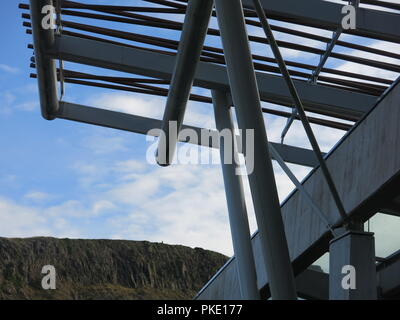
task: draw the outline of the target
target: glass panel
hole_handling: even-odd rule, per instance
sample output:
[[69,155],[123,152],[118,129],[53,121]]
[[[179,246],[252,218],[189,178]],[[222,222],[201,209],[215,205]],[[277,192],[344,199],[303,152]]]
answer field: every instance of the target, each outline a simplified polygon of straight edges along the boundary
[[311,269],[318,271],[322,271],[326,273],[329,273],[329,252],[327,252],[317,260],[314,262],[310,268]]
[[375,233],[375,248],[377,257],[386,257],[400,249],[400,217],[379,213],[372,217],[365,225],[365,231],[370,231]]

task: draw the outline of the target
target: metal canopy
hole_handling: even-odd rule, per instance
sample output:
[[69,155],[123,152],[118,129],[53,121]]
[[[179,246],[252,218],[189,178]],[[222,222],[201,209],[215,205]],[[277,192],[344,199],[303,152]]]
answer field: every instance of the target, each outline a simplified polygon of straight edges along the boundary
[[[114,48],[112,44],[125,47],[126,52],[133,54],[133,50],[146,49],[146,55],[141,50],[129,63],[137,64],[141,71],[136,70],[134,65],[129,69],[112,66],[113,69],[169,81],[171,79],[174,55],[178,47],[178,41],[170,39],[132,33],[108,27],[102,23],[112,21],[127,25],[132,24],[145,26],[152,29],[181,30],[183,23],[169,19],[171,13],[184,13],[186,8],[184,1],[148,1],[158,3],[160,7],[141,7],[86,5],[82,3],[62,1],[62,18],[63,32],[58,42],[61,47],[53,51],[54,56],[67,60],[109,68],[112,63]],[[292,61],[286,61],[287,66],[292,66],[291,75],[295,77],[296,85],[305,106],[309,111],[348,120],[357,121],[374,103],[374,97],[379,96],[391,83],[391,79],[384,79],[368,74],[360,74],[327,68],[321,68],[322,73],[316,86],[308,85],[305,80],[310,78],[310,72],[318,66]],[[283,21],[288,21],[330,29],[338,26],[341,5],[317,0],[301,3],[290,0],[290,5],[285,1],[269,1],[268,16]],[[255,62],[262,100],[291,107],[291,99],[280,78],[278,68],[274,65],[275,59],[271,57],[252,55]],[[204,63],[200,64],[197,74],[204,77],[196,77],[194,85],[212,89],[226,87],[227,82],[225,69],[218,66],[224,64],[222,47],[204,46],[201,58]],[[342,54],[332,53],[330,57],[374,67],[381,69],[400,72],[400,67],[389,63]],[[365,22],[367,30],[363,36],[372,36],[380,26],[390,26],[394,29],[399,19],[397,14],[369,10],[375,19],[385,19],[385,24],[369,23]],[[328,37],[281,26],[275,23],[271,26],[273,30],[326,43],[332,40]],[[400,54],[338,40],[336,44],[345,47],[393,58],[400,58]],[[285,41],[277,41],[280,46],[290,49],[320,55],[324,55],[324,50]],[[162,86],[145,86],[148,81],[124,85],[135,89],[139,88],[149,94],[159,94]],[[105,59],[111,60],[109,66],[95,60],[92,51],[88,51],[87,44],[99,46],[97,54],[102,53]],[[245,10],[248,25],[260,27],[259,23],[251,18],[256,15],[252,9]],[[266,43],[265,38],[250,36],[250,40],[255,43]],[[165,18],[156,18],[151,16],[155,10],[165,13]],[[219,30],[209,28],[208,35],[219,36]],[[65,76],[65,82],[76,81],[80,77]],[[97,85],[99,81],[86,81],[84,85]],[[74,17],[83,19],[78,23],[69,20]],[[110,78],[103,85],[116,84]],[[88,19],[93,19],[96,26],[87,23]],[[30,14],[23,13],[23,17],[30,20]],[[243,1],[244,6],[250,5],[251,1]],[[154,61],[164,61],[155,67]],[[318,22],[309,16],[318,16]],[[97,43],[83,42],[90,39]],[[28,5],[20,5],[24,9],[28,9]],[[81,50],[74,50],[78,44]],[[32,26],[28,21],[25,26]],[[73,40],[67,36],[73,36]]]

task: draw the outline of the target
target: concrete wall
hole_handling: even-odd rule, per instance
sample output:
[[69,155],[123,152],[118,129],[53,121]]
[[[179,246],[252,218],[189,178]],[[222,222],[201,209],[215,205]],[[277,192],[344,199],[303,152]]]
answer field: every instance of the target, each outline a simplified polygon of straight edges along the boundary
[[[400,86],[398,83],[353,130],[352,129],[327,156],[327,164],[332,174],[345,208],[349,214],[354,214],[357,208],[367,200],[371,201],[378,191],[398,182],[400,170],[400,153],[395,151],[400,148]],[[296,262],[295,267],[295,273],[301,272],[311,263],[310,259],[318,258],[326,250],[329,239],[329,233],[317,215],[312,212],[310,207],[299,192],[295,190],[282,205],[282,212],[291,259]],[[198,295],[196,299],[233,299],[238,298],[238,283],[234,259],[224,267],[220,274],[207,284]],[[330,223],[338,221],[340,217],[319,167],[304,180],[303,185],[311,195],[315,202],[329,218]],[[257,233],[252,240],[257,268],[259,289],[264,288],[268,282],[259,247],[259,241]],[[371,213],[366,210],[359,217],[366,219]]]

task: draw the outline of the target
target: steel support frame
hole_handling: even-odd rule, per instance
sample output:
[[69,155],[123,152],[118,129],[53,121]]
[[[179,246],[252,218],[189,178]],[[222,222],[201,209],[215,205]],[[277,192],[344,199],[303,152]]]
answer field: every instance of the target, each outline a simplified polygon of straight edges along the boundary
[[[228,100],[226,92],[213,90],[212,94],[215,118],[217,129],[220,134],[220,156],[227,202],[232,240],[237,266],[237,270],[241,295],[242,299],[249,300],[260,300],[260,294],[257,285],[257,279],[255,263],[251,241],[251,236],[247,213],[244,191],[241,176],[238,174],[239,166],[237,162],[238,157],[237,146],[231,114],[231,105]],[[228,134],[226,137],[223,134],[225,130]],[[228,142],[226,139],[232,139]]]
[[170,132],[170,123],[175,121],[178,134],[180,132],[193,83],[197,65],[200,60],[201,53],[206,36],[213,6],[213,0],[189,0],[177,53],[174,70],[168,94],[163,120],[162,130],[163,134],[160,135],[157,153],[157,163],[162,166],[167,166],[172,163],[176,148],[177,142],[177,136]]
[[[35,40],[35,51],[36,61],[41,61],[41,63],[37,63],[38,70],[38,74],[40,73],[39,68],[41,69],[42,75],[38,75],[41,102],[42,112],[43,116],[47,119],[54,119],[59,112],[59,103],[57,99],[57,88],[55,67],[53,66],[54,60],[46,57],[47,56],[42,53],[48,50],[52,45],[53,41],[50,36],[50,41],[46,40],[43,48],[43,42],[38,44],[38,40]],[[32,16],[33,24],[37,26],[41,24],[35,23],[35,22],[33,17],[35,13],[31,12]],[[32,2],[36,0],[31,0],[31,6],[31,10],[35,10],[34,9]],[[48,83],[48,79],[54,79],[55,80]],[[43,31],[37,31],[36,33],[38,34]],[[35,38],[35,31],[33,31],[34,35]],[[52,2],[49,0],[45,2]],[[42,97],[42,93],[45,95]]]
[[259,232],[264,262],[270,283],[271,295],[273,299],[293,300],[297,298],[293,273],[281,214],[279,201],[271,159],[267,145],[268,141],[261,106],[257,83],[248,40],[241,0],[214,0],[225,56],[232,98],[238,120],[239,126],[243,133],[247,130],[254,130],[254,140],[256,147],[254,151],[254,171],[248,173],[249,180]]

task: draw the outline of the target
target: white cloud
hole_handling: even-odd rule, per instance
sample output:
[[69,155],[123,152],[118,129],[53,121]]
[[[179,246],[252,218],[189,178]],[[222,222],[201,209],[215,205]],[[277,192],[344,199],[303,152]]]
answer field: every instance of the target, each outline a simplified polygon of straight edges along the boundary
[[5,64],[0,64],[0,70],[5,72],[8,73],[15,74],[19,72],[19,69],[15,67],[10,66]]
[[0,218],[2,222],[0,225],[0,234],[5,237],[22,237],[28,234],[33,235],[44,235],[49,234],[49,229],[47,228],[46,219],[42,216],[36,210],[29,207],[24,207],[16,204],[4,198],[0,198]]
[[107,197],[115,202],[127,204],[131,208],[128,215],[124,214],[110,219],[110,223],[113,227],[114,237],[141,239],[193,246],[199,246],[229,254],[231,250],[230,238],[225,199],[220,168],[207,168],[200,166],[188,166],[182,165],[165,168],[154,168],[131,182],[125,182],[109,191]]
[[73,172],[77,175],[78,185],[84,188],[89,188],[100,179],[103,179],[108,173],[108,169],[99,166],[99,164],[89,163],[84,161],[82,162],[80,161],[75,163],[70,167],[75,171]]
[[27,111],[29,112],[37,110],[39,106],[38,100],[26,100],[31,98],[27,96],[35,93],[30,86],[21,86],[23,87],[14,88],[11,90],[0,92],[0,114],[4,114],[8,115],[16,111]]
[[5,114],[9,114],[11,113],[13,109],[13,105],[16,100],[16,96],[13,94],[7,91],[5,92],[1,92],[0,95],[0,113]]
[[[104,237],[155,241],[201,247],[232,255],[232,247],[224,189],[220,166],[177,165],[166,168],[151,166],[136,159],[123,160],[110,157],[117,151],[127,151],[126,135],[108,129],[92,130],[89,136],[83,135],[81,145],[95,154],[89,161],[83,157],[72,164],[78,183],[74,192],[82,192],[68,200],[63,200],[50,207],[21,207],[9,202],[7,211],[18,210],[18,226],[8,222],[11,217],[3,219],[5,225],[16,230],[17,236],[47,235],[58,236],[62,234],[66,236],[95,237],[100,234]],[[148,117],[162,119],[166,98],[160,98],[118,93],[110,93],[89,97],[85,100],[87,105]],[[214,129],[212,106],[189,102],[184,123]],[[283,200],[293,188],[293,185],[282,171],[274,164],[280,199]],[[270,117],[267,122],[268,133],[271,141],[280,141],[280,133],[287,120]],[[308,146],[301,124],[296,122],[289,133],[287,140],[291,144]],[[252,232],[256,231],[256,225],[248,181],[243,178],[250,222]],[[328,148],[339,139],[338,135],[324,129],[317,130],[324,147]],[[291,166],[300,180],[308,173],[309,169]],[[32,191],[25,196],[32,200],[40,200],[42,194]],[[23,212],[29,216],[23,220]],[[138,152],[146,153],[142,147]]]
[[26,101],[28,102],[23,102],[16,105],[16,108],[23,111],[34,111],[39,109],[39,104],[37,102],[33,101]]
[[101,154],[114,153],[118,151],[123,151],[127,150],[126,145],[125,147],[126,139],[120,135],[114,133],[116,132],[101,130],[101,132],[96,132],[89,136],[84,138],[81,143],[83,147],[87,148],[95,154],[97,155]]
[[117,174],[121,180],[129,180],[139,178],[142,173],[146,170],[146,164],[142,162],[136,160],[130,159],[132,160],[128,160],[116,162],[114,167],[112,171],[113,174]]
[[51,199],[53,196],[47,193],[39,191],[31,191],[24,195],[25,199],[26,198],[33,201],[38,202],[42,202]]
[[[337,67],[337,69],[345,71],[350,72],[368,75],[375,76],[373,77],[383,78],[391,80],[395,80],[400,74],[398,73],[386,70],[351,62],[344,62]],[[391,63],[391,64],[400,65],[400,60],[388,57],[386,57],[370,53],[362,52],[357,50],[353,50],[346,54],[353,56],[370,59],[370,60]],[[382,41],[376,41],[368,46],[369,47],[386,51],[393,52],[400,52],[400,45],[398,44],[390,43]],[[339,78],[343,78],[342,76],[336,76]],[[363,81],[359,80],[361,82]]]
[[102,213],[105,213],[114,209],[115,207],[115,205],[111,202],[107,200],[100,200],[96,202],[95,202],[92,207],[92,210],[95,215],[98,215]]
[[159,190],[160,184],[158,177],[150,175],[142,175],[134,180],[122,184],[109,191],[110,197],[117,200],[118,202],[133,205],[137,205],[137,204],[150,201],[155,195],[155,193]]
[[[87,99],[86,103],[90,106],[137,115],[139,116],[153,118],[161,120],[163,117],[166,101],[166,99],[161,97],[145,97],[133,94],[115,93],[108,93],[98,96],[92,96]],[[209,128],[215,127],[212,111],[212,106],[189,101],[185,114],[184,123],[190,125],[201,126]]]
[[[152,241],[162,241],[168,243],[188,245],[193,247],[198,246],[224,253],[228,255],[232,255],[232,248],[225,194],[220,166],[176,165],[165,168],[153,167],[148,171],[128,181],[121,179],[121,183],[105,193],[104,198],[110,199],[114,203],[126,205],[128,214],[124,213],[110,218],[110,226],[113,233],[112,238],[137,239],[146,239]],[[293,189],[293,185],[280,168],[274,163],[280,199],[283,200]],[[248,181],[244,176],[243,181],[251,231],[253,232],[257,229]],[[296,173],[299,180],[303,179],[310,169],[294,166],[290,166]]]
[[44,214],[49,217],[54,218],[70,219],[71,218],[95,218],[101,215],[111,211],[116,207],[111,201],[103,199],[100,197],[93,196],[89,196],[88,201],[78,200],[68,200],[47,208],[42,209]]
[[[37,203],[31,206],[23,206],[4,198],[0,198],[0,235],[18,237],[42,235],[77,237],[91,237],[101,234],[105,237],[156,241],[202,247],[228,254],[232,253],[227,209],[220,167],[178,165],[165,168],[149,165],[136,159],[123,160],[110,158],[115,152],[127,150],[125,136],[105,128],[105,130],[94,130],[90,136],[82,135],[81,144],[95,155],[88,160],[83,156],[72,165],[77,183],[73,192],[77,194],[45,208],[38,205],[51,196],[42,191],[30,191],[23,197]],[[162,120],[166,99],[125,93],[107,93],[89,97],[85,100],[88,105]],[[189,102],[184,123],[202,127],[215,128],[211,105]],[[29,91],[24,88],[0,94],[1,112],[9,112],[15,104],[19,110],[34,110],[38,105],[31,102],[15,103],[21,94],[37,92],[36,85],[32,85]],[[316,135],[324,151],[328,151],[344,132],[314,126]],[[286,143],[310,148],[300,122],[295,121],[285,141]],[[293,185],[279,167],[274,163],[276,178],[280,199],[283,200],[293,189]],[[271,141],[279,141],[281,132],[286,122],[284,118],[268,117],[267,124],[268,135]],[[397,75],[351,63],[344,63],[338,67],[344,70],[394,78]],[[320,48],[324,47],[324,43],[275,32],[277,39]],[[255,232],[256,226],[248,181],[243,179],[248,207],[251,230]],[[307,59],[311,55],[281,47],[283,55],[287,58]],[[269,46],[264,44],[253,44],[252,48],[257,54],[272,56]],[[297,30],[320,34],[330,37],[332,33],[308,27],[289,25]],[[377,41],[372,47],[398,52],[400,47]],[[290,165],[300,181],[309,172],[308,168]],[[0,65],[0,69],[6,72],[17,73],[18,69],[5,65]],[[261,28],[250,28],[252,34],[265,37]],[[194,92],[208,93],[206,90],[194,88]],[[218,42],[214,37],[207,37],[209,41]],[[274,22],[282,27],[289,24]],[[101,219],[106,221],[100,229]],[[364,56],[376,60],[376,56]],[[145,153],[142,147],[137,153]]]
[[23,237],[44,236],[48,236],[65,237],[63,236],[75,237],[79,235],[77,228],[75,228],[65,221],[61,224],[62,220],[57,217],[50,217],[38,207],[23,206],[16,203],[3,197],[0,197],[0,218],[2,222],[0,225],[0,236],[5,237]]
[[[61,225],[65,236],[95,237],[118,238],[137,240],[161,241],[168,243],[202,247],[232,255],[232,247],[224,189],[220,166],[178,165],[162,168],[132,158],[123,160],[116,158],[109,158],[114,154],[110,150],[125,149],[125,135],[103,129],[84,139],[83,146],[93,151],[97,155],[88,161],[83,158],[72,165],[78,181],[75,192],[80,193],[68,200],[63,200],[49,207],[32,209],[35,214],[39,212],[44,224],[50,226],[44,235],[58,236]],[[123,95],[108,95],[102,100],[105,106],[112,107],[118,105],[126,111],[132,101],[137,103],[137,112],[147,116],[152,115],[159,102],[145,103],[141,99]],[[293,185],[279,167],[274,164],[279,195],[282,201],[293,189]],[[267,125],[270,141],[278,140],[286,120],[267,116]],[[288,135],[288,142],[301,145],[306,140],[300,123],[296,122]],[[257,229],[248,181],[243,177],[251,229],[252,233]],[[195,104],[188,106],[194,114],[200,114],[201,120],[193,118],[194,122],[211,122],[212,116]],[[338,136],[322,129],[317,134],[327,140],[322,144],[327,147],[336,142]],[[300,180],[308,173],[309,169],[296,166],[291,166]],[[35,226],[27,226],[24,235],[36,235]],[[32,192],[27,198],[41,198]],[[146,113],[149,108],[150,114]]]
[[[119,238],[137,240],[162,241],[166,243],[187,245],[193,247],[202,247],[231,255],[232,249],[225,195],[220,166],[179,165],[163,168],[142,163],[134,159],[114,162],[108,168],[109,172],[103,176],[97,174],[103,170],[101,160],[77,167],[79,180],[93,179],[92,184],[81,195],[79,199],[64,201],[50,207],[25,207],[6,202],[8,206],[1,214],[4,230],[12,230],[12,233],[1,233],[6,236],[30,236],[41,235],[91,238],[101,236],[107,238]],[[275,163],[277,183],[281,201],[293,189],[293,185]],[[243,178],[252,233],[257,230],[247,177]],[[293,166],[300,180],[309,170]],[[44,196],[38,192],[31,191],[25,197],[38,199]],[[105,184],[106,188],[99,191],[95,186]],[[99,218],[106,222],[99,230]],[[13,225],[13,216],[19,222]],[[93,223],[97,225],[96,229],[92,230]]]
[[164,104],[163,99],[156,97],[150,97],[146,99],[141,98],[137,95],[120,93],[106,93],[99,96],[91,97],[86,100],[88,105],[100,108],[141,116],[162,119]]

